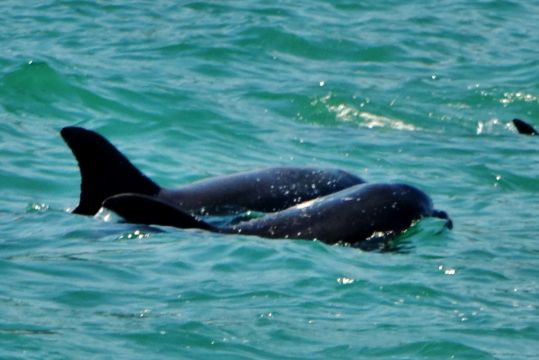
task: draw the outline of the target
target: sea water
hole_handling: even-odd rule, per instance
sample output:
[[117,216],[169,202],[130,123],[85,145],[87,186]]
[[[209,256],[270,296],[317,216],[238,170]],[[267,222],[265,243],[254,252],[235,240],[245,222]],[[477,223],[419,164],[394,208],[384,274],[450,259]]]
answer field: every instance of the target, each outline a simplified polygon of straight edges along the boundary
[[[539,4],[535,2],[442,0],[437,2],[409,1],[296,0],[292,1],[23,1],[3,0],[0,11],[0,359],[208,359],[536,359],[539,354],[539,138],[517,135],[509,120],[518,116],[539,127]],[[86,217],[68,213],[78,202],[80,179],[77,164],[58,133],[62,126],[83,126],[105,135],[150,177],[163,186],[172,187],[213,176],[278,165],[342,168],[373,182],[407,182],[422,189],[454,219],[454,230],[443,230],[441,220],[425,219],[399,238],[398,252],[369,252],[312,241],[273,240],[237,235],[220,235],[197,230],[158,229],[125,224],[106,216]]]

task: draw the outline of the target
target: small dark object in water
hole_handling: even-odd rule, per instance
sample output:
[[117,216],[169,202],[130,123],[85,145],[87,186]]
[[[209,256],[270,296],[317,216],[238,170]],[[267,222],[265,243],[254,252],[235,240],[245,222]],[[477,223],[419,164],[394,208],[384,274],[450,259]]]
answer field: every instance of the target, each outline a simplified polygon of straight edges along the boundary
[[531,125],[527,123],[522,120],[514,118],[512,121],[517,130],[520,134],[530,135],[533,136],[538,135],[538,133]]

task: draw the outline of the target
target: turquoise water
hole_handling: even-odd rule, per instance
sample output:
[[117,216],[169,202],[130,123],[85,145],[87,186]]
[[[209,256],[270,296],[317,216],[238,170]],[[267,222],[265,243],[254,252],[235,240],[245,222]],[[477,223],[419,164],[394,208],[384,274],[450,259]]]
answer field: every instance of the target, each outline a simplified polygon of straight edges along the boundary
[[[442,0],[431,6],[421,1],[181,1],[5,1],[0,4],[0,234],[0,359],[164,359],[168,358],[293,359],[536,359],[539,353],[539,222],[539,139],[517,135],[508,122],[518,116],[539,126],[539,4],[534,2]],[[378,253],[306,241],[283,241],[169,229],[161,231],[67,213],[77,204],[80,180],[77,165],[57,132],[66,125],[81,125],[104,134],[155,181],[169,187],[217,175],[274,165],[308,165],[343,168],[372,182],[404,181],[429,192],[437,207],[450,212],[455,224],[453,231],[441,231],[440,220],[423,221],[400,238],[401,252]]]

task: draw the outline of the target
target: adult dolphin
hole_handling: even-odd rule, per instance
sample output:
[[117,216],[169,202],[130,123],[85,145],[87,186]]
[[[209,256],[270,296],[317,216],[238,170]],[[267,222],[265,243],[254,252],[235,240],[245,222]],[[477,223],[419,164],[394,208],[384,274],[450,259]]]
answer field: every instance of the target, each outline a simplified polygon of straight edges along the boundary
[[105,138],[96,132],[78,127],[66,127],[61,130],[61,135],[72,151],[79,164],[81,179],[81,189],[79,205],[72,211],[77,214],[92,215],[97,213],[106,198],[123,193],[133,193],[145,195],[170,203],[189,213],[209,215],[220,215],[237,213],[248,210],[263,212],[275,212],[308,200],[329,194],[365,182],[362,178],[338,169],[322,169],[310,167],[273,167],[212,178],[196,182],[174,189],[163,188],[146,176],[138,169],[113,145]]
[[359,185],[265,216],[236,224],[222,227],[217,227],[188,214],[173,204],[154,197],[137,194],[121,194],[105,199],[103,206],[120,215],[125,221],[133,223],[173,226],[180,228],[196,228],[220,233],[254,235],[267,238],[316,239],[328,244],[343,243],[368,249],[369,240],[378,244],[381,240],[385,241],[403,232],[420,219],[426,217],[435,217],[445,219],[447,228],[452,229],[452,222],[446,212],[434,209],[430,197],[420,190],[412,186],[404,184],[384,184],[379,183]]

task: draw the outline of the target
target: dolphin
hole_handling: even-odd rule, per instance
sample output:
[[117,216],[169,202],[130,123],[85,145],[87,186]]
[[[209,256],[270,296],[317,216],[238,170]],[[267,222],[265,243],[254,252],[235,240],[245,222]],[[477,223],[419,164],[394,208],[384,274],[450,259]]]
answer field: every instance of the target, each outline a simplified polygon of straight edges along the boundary
[[102,206],[111,210],[130,223],[171,226],[179,228],[195,228],[219,233],[253,235],[266,238],[316,240],[329,244],[347,244],[367,249],[370,241],[378,243],[382,240],[386,241],[400,234],[422,218],[431,217],[445,219],[445,226],[450,229],[454,225],[446,212],[434,209],[430,197],[415,187],[405,184],[393,184],[376,183],[357,185],[268,215],[226,226],[215,226],[189,214],[174,204],[155,197],[138,194],[120,194],[107,198]]
[[512,120],[512,121],[518,132],[518,133],[527,135],[531,135],[533,136],[538,135],[538,133],[531,125],[527,123],[522,120],[516,118]]
[[163,188],[141,172],[113,145],[105,138],[96,132],[79,127],[66,127],[61,130],[61,135],[73,153],[79,165],[81,177],[81,188],[79,204],[72,213],[87,215],[95,215],[101,207],[104,200],[117,194],[132,193],[148,196],[156,200],[165,202],[177,207],[188,213],[207,215],[224,215],[237,214],[249,210],[257,212],[276,212],[297,204],[359,184],[366,183],[363,179],[345,171],[336,169],[323,169],[311,167],[273,167],[210,178],[185,185],[175,189]]

